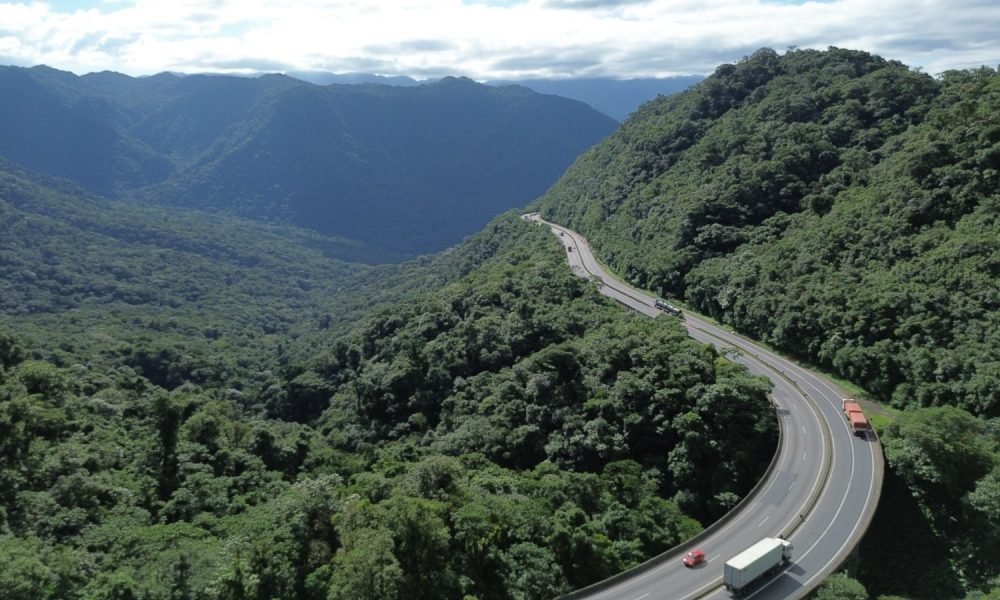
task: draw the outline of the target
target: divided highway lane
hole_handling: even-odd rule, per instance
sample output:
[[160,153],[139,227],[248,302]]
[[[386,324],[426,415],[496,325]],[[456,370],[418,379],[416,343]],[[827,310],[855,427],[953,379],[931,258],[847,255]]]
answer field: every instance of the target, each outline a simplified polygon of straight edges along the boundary
[[[594,600],[684,600],[729,598],[721,585],[724,562],[763,537],[784,536],[795,545],[792,564],[748,597],[757,599],[802,598],[847,559],[869,525],[878,501],[883,473],[882,449],[875,438],[862,439],[852,435],[840,411],[841,393],[820,376],[707,321],[688,315],[684,323],[691,336],[729,353],[755,373],[767,376],[775,384],[772,393],[782,428],[782,443],[768,479],[760,484],[755,493],[737,507],[727,520],[691,544],[705,550],[708,563],[697,569],[685,569],[679,559],[689,546],[677,548],[652,565],[614,578],[604,584],[576,592],[570,597]],[[531,214],[524,218],[548,225],[561,239],[573,272],[598,282],[604,294],[633,309],[655,318],[662,314],[653,305],[654,298],[615,279],[597,262],[583,236]]]

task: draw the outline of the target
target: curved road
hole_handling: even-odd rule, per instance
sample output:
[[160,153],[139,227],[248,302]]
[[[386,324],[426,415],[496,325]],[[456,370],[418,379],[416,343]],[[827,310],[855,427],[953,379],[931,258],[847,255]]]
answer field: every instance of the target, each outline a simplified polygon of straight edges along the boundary
[[[683,322],[692,337],[715,346],[757,374],[766,375],[775,384],[772,392],[782,431],[782,441],[767,479],[725,518],[691,543],[705,551],[708,560],[698,568],[686,569],[679,560],[688,547],[679,547],[629,572],[568,596],[593,600],[682,600],[730,598],[722,586],[723,563],[763,537],[783,536],[794,544],[792,563],[747,597],[759,599],[803,598],[846,560],[866,530],[878,502],[883,474],[883,459],[880,445],[872,433],[865,439],[852,435],[840,410],[842,394],[824,378],[729,331],[689,314]],[[654,298],[615,279],[596,261],[584,237],[568,229],[542,220],[535,212],[523,218],[548,225],[563,243],[571,268],[579,275],[599,282],[602,293],[637,311],[655,318],[662,314],[654,306]]]

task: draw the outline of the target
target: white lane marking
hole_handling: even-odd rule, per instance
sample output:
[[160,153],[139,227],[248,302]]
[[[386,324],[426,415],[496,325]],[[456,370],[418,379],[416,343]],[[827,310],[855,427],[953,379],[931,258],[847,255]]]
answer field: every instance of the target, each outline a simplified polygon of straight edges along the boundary
[[802,461],[805,462],[807,458],[807,453],[808,452],[804,451],[802,457]]
[[[818,395],[813,397],[812,410],[808,411],[812,416],[821,432],[825,422],[829,425],[834,425],[826,419],[822,409],[819,405],[819,398],[829,399],[827,395],[816,387],[809,378],[802,374],[800,370],[793,369],[800,383],[813,389]],[[829,474],[835,470],[837,462],[836,455],[830,447],[831,453],[828,477],[826,481],[816,478],[807,497],[813,497],[818,488],[827,488],[830,484]],[[847,499],[845,494],[841,499],[840,505],[835,513],[834,517],[827,527],[799,559],[803,558],[820,543],[822,539],[829,531],[838,517]],[[768,359],[780,363],[781,359],[772,353],[756,346],[750,345]],[[826,464],[828,448],[825,442],[822,447],[820,464]],[[778,370],[759,356],[755,356],[760,364],[773,371]],[[852,443],[851,450],[851,465],[850,474],[853,481],[854,463],[854,449]],[[748,597],[752,598],[770,586],[770,581]],[[801,519],[804,515],[799,515],[790,520],[782,529],[786,529],[794,523],[796,519]],[[711,332],[713,328],[702,322],[702,326],[707,332]],[[799,393],[804,397],[811,396],[803,390]],[[846,423],[841,419],[841,427],[846,427]],[[831,440],[831,446],[836,444],[835,440]],[[818,575],[812,577],[810,581],[815,580]],[[828,386],[824,386],[827,390],[831,390]],[[855,523],[855,531],[859,524]],[[806,375],[810,375],[807,371]]]
[[793,481],[789,486],[787,489],[789,490],[787,491],[791,491],[791,490],[794,486],[795,482]]
[[[829,384],[808,371],[801,371],[796,373],[800,380],[813,389],[822,399],[831,400],[826,392],[830,392],[834,398],[840,396]],[[839,517],[848,498],[846,492],[842,497],[837,509],[831,521],[809,548],[800,556],[799,561],[812,552],[831,529]],[[866,506],[870,501],[874,490],[876,465],[875,460],[875,452],[871,452],[871,459],[872,475],[869,481]],[[841,554],[850,543],[862,523],[858,520],[836,554]],[[848,480],[853,482],[856,460],[855,443],[850,443],[851,466]],[[804,585],[807,587],[820,576],[819,572],[808,579]],[[749,597],[751,598],[769,587],[770,581]],[[851,433],[845,421],[839,421],[849,434]],[[820,574],[830,563],[819,570]],[[834,405],[836,410],[836,401],[831,401]],[[834,467],[831,463],[831,472]]]
[[643,595],[636,598],[636,600],[641,600],[651,595],[651,593],[647,593]]
[[763,526],[765,522],[769,519],[770,515],[766,516],[765,517],[758,525],[758,527],[759,527]]
[[705,562],[711,562],[721,557],[721,554],[720,554],[712,557]]
[[[746,340],[740,340],[750,347],[744,349],[761,365],[766,369],[775,373],[782,372],[773,364],[786,362],[778,356]],[[817,431],[822,433],[825,423],[829,424],[824,415],[817,398],[814,396],[808,413],[816,424]],[[718,336],[723,330],[692,317],[691,321],[696,323],[710,336]],[[826,398],[825,394],[815,388],[809,378],[802,374],[802,369],[793,369],[800,383],[812,388],[818,393],[819,398]],[[814,497],[818,489],[825,488],[829,483],[829,474],[828,480],[824,481],[817,477],[814,481],[806,498]],[[828,451],[827,444],[823,443],[821,448],[819,464],[826,464]],[[836,464],[836,454],[831,452],[829,472],[832,473]],[[804,400],[811,395],[803,390],[795,390],[795,394]],[[802,515],[796,515],[780,530],[785,530],[793,524],[796,519],[801,519]],[[841,426],[846,427],[845,421],[841,420]],[[806,371],[806,375],[812,375]]]
[[[830,385],[815,376],[817,375],[797,367],[799,365],[793,365],[791,369],[795,374],[800,384],[804,384],[818,393],[819,397],[827,399],[830,398],[824,392],[828,391],[832,392],[833,390]],[[832,527],[834,521],[836,521],[840,514],[847,499],[846,494],[841,500],[833,519],[821,535],[802,556],[803,559],[807,553],[808,554],[817,546],[819,542]],[[750,344],[754,350],[759,352],[765,356],[772,357],[776,355],[752,344]],[[823,413],[821,409],[818,411],[816,410],[812,411],[813,416],[822,430],[821,420],[820,417],[826,415],[816,414],[818,412]],[[851,454],[852,458],[850,474],[853,475],[854,469],[854,459],[855,453],[853,445],[851,447]],[[869,483],[868,498],[871,498],[875,480],[873,476]],[[821,452],[821,463],[825,463],[827,451],[825,443]],[[836,462],[836,455],[834,454],[829,469],[831,473],[834,469],[834,465]],[[773,370],[777,370],[775,367],[763,361],[760,361],[764,367]],[[813,492],[822,482],[817,479],[813,484]],[[770,585],[766,585],[751,596],[755,596]],[[852,531],[852,535],[857,530],[860,525],[858,521]],[[694,323],[689,322],[684,323],[690,327],[690,328],[695,329]],[[724,530],[729,528],[734,523],[729,523],[722,529]],[[873,475],[874,473],[874,453],[872,453],[872,457]],[[634,580],[643,579],[642,574]],[[842,427],[847,427],[846,423],[842,422]],[[767,516],[761,523],[761,526],[768,518]],[[813,580],[818,576],[814,576],[809,581]],[[824,486],[829,485],[829,481],[828,480]],[[715,534],[717,535],[721,534],[721,530]],[[803,455],[803,461],[806,457],[805,453]],[[703,323],[702,326],[707,326],[707,323]],[[576,239],[572,241],[579,243]],[[814,402],[818,402],[817,401],[814,396]],[[599,274],[598,277],[604,279]],[[839,395],[834,392],[834,396]],[[846,546],[846,541],[842,548]],[[650,594],[648,594],[642,597],[644,598]],[[820,387],[825,388],[823,391]]]
[[[812,389],[814,402],[818,404],[821,398],[828,401],[831,396],[835,397],[839,396],[831,386],[814,374],[804,370],[795,365],[791,370],[800,384]],[[839,517],[847,500],[846,493],[841,499],[838,507],[831,521],[816,540],[799,558],[804,558],[814,549],[830,530]],[[872,477],[869,482],[867,498],[872,498],[875,481],[875,453],[871,452]],[[851,443],[850,450],[851,457],[849,479],[853,480],[856,458],[855,445]],[[857,521],[837,554],[840,554],[854,536],[861,523]],[[817,411],[812,412],[818,423],[820,418],[825,416],[820,407],[816,405]],[[835,469],[836,455],[833,453],[830,467],[830,473]],[[752,598],[770,586],[770,582],[749,597]],[[824,443],[821,462],[825,462],[827,449]],[[762,354],[773,359],[774,354],[763,350]],[[819,577],[818,573],[807,581],[807,585]],[[841,427],[847,429],[847,423],[841,420]],[[814,491],[821,481],[817,480],[813,486]],[[830,426],[835,427],[834,423],[827,421]],[[804,452],[803,461],[806,456]]]
[[[874,489],[876,464],[875,463],[875,453],[871,452],[871,458],[872,476],[869,483],[867,499],[870,501]],[[855,524],[850,533],[840,548],[837,554],[840,555],[851,542],[861,523],[859,519]],[[845,494],[830,524],[821,535],[821,537],[825,536],[827,531],[831,528],[839,516],[842,509],[847,499],[847,495]],[[854,444],[850,445],[852,461],[850,475],[852,481],[853,479],[855,459]],[[803,558],[819,543],[819,539],[803,554]],[[818,573],[805,582],[807,586],[813,581],[819,577]]]

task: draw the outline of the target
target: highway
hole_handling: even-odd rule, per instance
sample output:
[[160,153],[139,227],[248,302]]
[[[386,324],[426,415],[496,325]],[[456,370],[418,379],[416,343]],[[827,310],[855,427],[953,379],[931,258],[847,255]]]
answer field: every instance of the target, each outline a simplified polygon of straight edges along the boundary
[[[691,337],[713,345],[754,373],[767,376],[773,383],[772,397],[781,428],[781,442],[767,475],[747,497],[719,522],[708,526],[703,534],[631,571],[563,597],[567,600],[581,598],[592,600],[685,600],[730,598],[722,585],[723,563],[763,537],[784,537],[794,544],[792,563],[745,597],[761,600],[802,598],[845,562],[869,525],[878,502],[883,475],[883,455],[874,433],[863,439],[852,434],[840,410],[843,393],[822,376],[689,312],[683,322]],[[585,239],[574,231],[543,220],[535,212],[523,218],[548,226],[561,240],[572,271],[599,283],[602,293],[630,308],[654,318],[674,318],[654,308],[654,298],[615,279],[598,263]],[[682,554],[695,547],[702,549],[709,560],[690,570],[681,564]]]

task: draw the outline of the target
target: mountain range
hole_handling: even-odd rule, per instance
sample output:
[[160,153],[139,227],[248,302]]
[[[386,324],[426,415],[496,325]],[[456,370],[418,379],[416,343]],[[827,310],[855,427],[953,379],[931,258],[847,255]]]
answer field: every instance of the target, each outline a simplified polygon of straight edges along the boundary
[[[699,74],[661,78],[635,78],[629,79],[597,78],[546,79],[494,80],[485,81],[488,85],[497,86],[516,85],[529,88],[540,93],[551,94],[582,101],[619,121],[623,121],[641,105],[661,95],[667,95],[681,91],[704,79]],[[287,72],[289,76],[320,85],[373,83],[402,86],[420,85],[421,81],[405,76],[384,76],[362,73],[335,73],[319,71]]]
[[454,78],[411,87],[366,84],[319,86],[279,74],[255,78],[163,74],[139,79],[108,72],[79,76],[45,67],[26,68],[0,67],[0,155],[29,169],[72,180],[88,190],[106,196],[219,211],[262,220],[288,222],[367,243],[403,257],[444,249],[482,227],[490,218],[511,207],[524,205],[545,192],[577,155],[613,131],[615,121],[580,102],[512,86],[494,87]]

